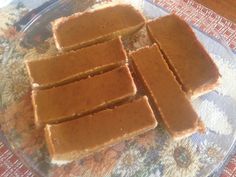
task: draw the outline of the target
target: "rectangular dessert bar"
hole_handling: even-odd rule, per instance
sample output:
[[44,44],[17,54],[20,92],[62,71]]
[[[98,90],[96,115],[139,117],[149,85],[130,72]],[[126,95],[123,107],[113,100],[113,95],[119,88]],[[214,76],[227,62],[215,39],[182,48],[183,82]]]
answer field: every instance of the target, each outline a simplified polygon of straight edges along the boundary
[[129,5],[118,5],[109,7],[92,11],[88,11],[83,13],[77,13],[72,15],[68,17],[63,17],[56,20],[52,23],[52,28],[56,45],[58,50],[62,51],[80,48],[91,45],[95,43],[102,42],[110,39],[120,35],[126,35],[134,32],[141,28],[144,25],[145,21],[144,17],[133,7]]
[[81,118],[54,125],[47,124],[45,128],[45,135],[48,149],[53,163],[64,163],[69,162],[97,151],[101,150],[106,147],[119,143],[121,141],[126,140],[134,136],[138,135],[154,128],[157,126],[157,122],[148,102],[147,97],[143,97],[130,103],[127,103],[117,107],[103,111],[97,113],[93,115],[89,115]]
[[74,80],[83,78],[89,76],[87,75],[98,73],[102,71],[111,69],[120,65],[125,62],[127,57],[120,38],[115,39],[99,44],[88,47],[75,51],[73,51],[56,56],[44,59],[26,61],[27,69],[30,77],[31,83],[33,88],[48,88],[54,86],[60,85]]
[[204,48],[197,39],[194,33],[188,24],[175,15],[170,15],[154,20],[147,23],[147,29],[149,33],[150,37],[154,41],[158,44],[160,48],[165,55],[165,59],[176,76],[178,81],[182,86],[187,95],[194,98],[212,90],[218,85],[218,81],[220,77],[219,71],[209,55]]
[[32,93],[33,104],[35,113],[35,122],[37,126],[43,125],[46,123],[55,123],[71,119],[78,116],[98,110],[114,103],[118,102],[135,95],[136,93],[136,88],[129,70],[127,66],[123,66],[112,71],[99,75],[86,79],[58,87],[53,88],[44,90],[34,90]]
[[137,74],[140,78],[152,99],[161,116],[164,123],[167,129],[174,139],[180,139],[190,135],[202,128],[198,116],[191,105],[185,94],[182,90],[179,84],[176,80],[174,75],[169,69],[167,64],[163,58],[161,53],[157,45],[153,45],[152,47],[148,47],[140,49],[130,54],[135,70]]

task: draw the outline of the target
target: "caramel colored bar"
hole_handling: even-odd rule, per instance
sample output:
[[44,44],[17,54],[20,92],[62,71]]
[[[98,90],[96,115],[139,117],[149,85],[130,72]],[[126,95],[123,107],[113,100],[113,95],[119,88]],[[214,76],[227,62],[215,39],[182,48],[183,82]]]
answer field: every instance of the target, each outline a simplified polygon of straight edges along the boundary
[[192,30],[188,24],[175,15],[169,15],[152,21],[147,24],[147,29],[152,39],[157,42],[162,51],[164,52],[167,62],[185,91],[189,97],[196,97],[212,90],[217,86],[220,75],[216,66],[210,57],[201,44],[200,44]]
[[120,65],[121,63],[125,63],[126,59],[126,54],[123,47],[120,37],[116,39],[112,40],[101,44],[95,45],[75,51],[74,51],[57,56],[45,59],[35,60],[31,60],[26,62],[27,67],[30,77],[33,88],[48,88],[54,86],[60,85],[67,82],[86,77],[91,74],[98,73],[105,70],[111,69],[115,67]]
[[103,149],[107,147],[118,143],[121,141],[126,140],[134,136],[138,135],[154,128],[157,126],[157,122],[148,102],[147,97],[143,97],[131,103],[124,104],[118,107],[99,112],[93,115],[82,117],[78,119],[54,125],[46,125],[45,130],[45,135],[48,148],[53,163],[65,163],[74,160],[92,153]]
[[91,45],[95,43],[102,42],[120,35],[126,35],[134,32],[141,28],[144,25],[145,21],[142,15],[135,9],[129,5],[115,5],[117,6],[110,7],[88,12],[74,14],[68,17],[63,17],[56,20],[52,23],[53,30],[55,42],[58,49],[62,51],[73,49],[80,48]]
[[80,116],[87,113],[103,108],[114,103],[118,102],[135,95],[136,93],[136,88],[133,81],[129,70],[127,66],[122,67],[109,72],[86,79],[62,86],[49,89],[45,90],[36,90],[32,92],[33,102],[35,113],[35,122],[37,126],[42,125],[46,123],[54,123],[63,121],[71,119],[76,116]]
[[192,107],[185,94],[182,90],[171,71],[169,69],[167,64],[163,58],[161,53],[157,46],[153,45],[152,47],[148,48],[143,48],[131,54],[132,61],[134,65],[135,70],[144,84],[152,99],[156,107],[159,111],[163,121],[167,129],[173,137],[175,139],[179,139],[191,135],[199,129],[199,120],[198,116]]

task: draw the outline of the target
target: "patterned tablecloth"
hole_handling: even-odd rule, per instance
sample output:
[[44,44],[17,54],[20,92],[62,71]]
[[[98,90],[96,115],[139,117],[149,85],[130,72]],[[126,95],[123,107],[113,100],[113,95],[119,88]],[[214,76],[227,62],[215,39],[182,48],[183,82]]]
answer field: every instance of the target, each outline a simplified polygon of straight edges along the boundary
[[[202,6],[191,0],[150,0],[151,3],[154,3],[165,10],[179,15],[194,26],[220,41],[225,41],[232,50],[232,51],[236,52],[236,25],[224,18],[219,16],[212,11]],[[4,63],[4,51],[7,50],[8,46],[16,37],[20,33],[17,31],[34,17],[34,15],[57,0],[45,1],[47,0],[11,0],[0,1],[0,61]],[[0,176],[34,176],[32,172],[23,164],[17,155],[13,154],[6,142],[0,131]],[[236,155],[231,155],[224,169],[218,169],[213,176],[231,177],[236,176]],[[138,140],[144,147],[150,143],[146,138],[153,138],[154,135],[149,134]],[[115,151],[110,151],[103,155],[105,155],[112,159],[112,156],[116,156]],[[43,53],[46,45],[42,45],[36,49],[38,53]],[[41,37],[36,35],[34,39],[37,43],[43,40]],[[156,171],[152,176],[160,176],[160,172]],[[119,148],[122,149],[121,145],[115,148],[117,148],[119,152]],[[25,104],[24,101],[18,104]],[[0,116],[5,113],[0,112]],[[0,119],[0,123],[4,120]],[[11,109],[14,113],[14,108]],[[221,38],[218,37],[220,33]],[[100,168],[103,164],[100,164]],[[9,97],[9,102],[11,101]],[[135,151],[131,153],[136,153]],[[194,171],[195,166],[193,166]]]

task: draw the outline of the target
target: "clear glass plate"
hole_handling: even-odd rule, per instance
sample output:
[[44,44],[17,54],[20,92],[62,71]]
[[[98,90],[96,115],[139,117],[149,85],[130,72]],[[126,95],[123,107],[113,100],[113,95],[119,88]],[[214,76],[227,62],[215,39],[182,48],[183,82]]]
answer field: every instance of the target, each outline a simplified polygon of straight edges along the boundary
[[[43,131],[35,129],[33,120],[34,118],[30,94],[31,94],[28,76],[24,64],[24,60],[29,59],[34,59],[55,54],[56,51],[52,37],[50,21],[62,16],[67,16],[75,12],[91,9],[104,5],[101,1],[96,1],[84,0],[79,2],[75,0],[60,0],[48,5],[38,14],[25,25],[18,25],[22,29],[18,39],[10,41],[8,50],[4,54],[0,67],[0,77],[1,81],[0,86],[0,118],[0,122],[5,135],[10,145],[17,154],[37,175],[44,176],[110,176],[114,177],[127,176],[154,176],[177,177],[181,176],[192,177],[203,177],[207,176],[220,167],[231,151],[235,143],[236,131],[236,85],[234,82],[236,79],[236,65],[234,55],[226,45],[222,45],[217,41],[193,27],[194,31],[201,42],[214,59],[222,75],[222,81],[220,87],[208,94],[197,99],[192,102],[198,113],[201,117],[207,128],[206,134],[196,134],[186,139],[179,141],[172,141],[164,129],[160,126],[154,130],[133,139],[126,141],[85,158],[78,160],[66,165],[58,166],[51,164],[45,144],[43,136]],[[130,1],[134,6],[141,10],[147,19],[151,19],[168,14],[165,10],[157,6],[150,1],[143,1]],[[132,50],[150,43],[143,28],[141,31],[127,38],[123,39],[127,49]],[[117,1],[117,3],[122,3],[125,1]]]

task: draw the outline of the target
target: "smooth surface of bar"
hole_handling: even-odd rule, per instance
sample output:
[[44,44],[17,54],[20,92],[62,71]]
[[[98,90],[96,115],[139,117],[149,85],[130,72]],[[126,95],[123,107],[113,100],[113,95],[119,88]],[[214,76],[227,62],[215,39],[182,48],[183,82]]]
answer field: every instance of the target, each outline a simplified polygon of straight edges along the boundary
[[136,87],[133,81],[129,70],[127,66],[124,66],[109,72],[86,79],[72,83],[66,85],[45,90],[36,90],[32,92],[32,96],[35,113],[35,121],[36,125],[42,125],[46,123],[52,123],[64,121],[83,114],[92,112],[96,110],[107,106],[120,101],[124,99],[136,95]]
[[217,86],[220,75],[216,66],[208,54],[200,43],[197,39],[194,33],[188,24],[175,15],[169,15],[149,22],[147,25],[147,29],[151,38],[156,42],[164,53],[167,61],[178,80],[189,97],[196,97],[212,90]]
[[58,19],[53,22],[53,29],[54,37],[56,45],[59,50],[67,50],[84,47],[89,45],[107,40],[115,37],[119,35],[126,35],[136,31],[144,25],[145,21],[142,15],[133,7],[129,5],[117,5],[113,6],[88,12],[74,14],[68,17],[63,17]]
[[164,123],[167,129],[173,137],[173,138],[178,139],[191,135],[199,129],[199,120],[198,116],[192,107],[185,94],[176,80],[173,74],[169,69],[167,64],[163,58],[161,53],[156,44],[150,47],[143,48],[135,52],[131,53],[132,61],[136,72],[144,84],[161,116]]
[[89,75],[113,68],[120,65],[121,63],[125,63],[126,59],[126,54],[123,47],[121,39],[118,38],[113,40],[85,48],[75,51],[73,51],[53,57],[45,59],[35,60],[31,60],[26,62],[27,67],[32,85],[33,88],[44,88],[62,84],[67,82],[86,77]]
[[156,127],[157,126],[157,122],[148,102],[147,97],[143,97],[130,103],[127,103],[120,106],[97,113],[93,115],[82,117],[78,119],[66,122],[55,125],[46,125],[45,132],[46,140],[49,152],[54,163],[61,163],[71,161],[102,149],[111,145],[116,144],[123,140],[125,140],[145,132]]

